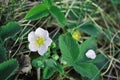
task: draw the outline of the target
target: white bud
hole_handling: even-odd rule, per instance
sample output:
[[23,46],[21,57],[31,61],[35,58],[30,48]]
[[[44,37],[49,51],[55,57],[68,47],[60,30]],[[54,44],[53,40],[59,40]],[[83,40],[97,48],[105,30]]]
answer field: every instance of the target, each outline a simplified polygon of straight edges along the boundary
[[91,49],[87,51],[85,55],[86,55],[87,58],[94,59],[96,58],[96,54],[94,50]]

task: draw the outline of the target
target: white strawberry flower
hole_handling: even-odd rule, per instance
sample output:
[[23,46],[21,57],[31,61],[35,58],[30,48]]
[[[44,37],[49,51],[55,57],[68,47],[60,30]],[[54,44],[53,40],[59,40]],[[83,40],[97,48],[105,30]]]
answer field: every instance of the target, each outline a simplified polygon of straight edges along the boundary
[[38,28],[34,31],[30,32],[28,35],[29,46],[28,46],[30,50],[31,51],[36,52],[37,50],[40,55],[44,55],[44,54],[47,50],[50,45],[51,45],[52,41],[49,36],[49,35],[48,31],[43,29],[39,27],[40,28]]
[[87,58],[94,59],[96,58],[96,54],[94,50],[91,49],[87,51],[85,55],[86,55]]

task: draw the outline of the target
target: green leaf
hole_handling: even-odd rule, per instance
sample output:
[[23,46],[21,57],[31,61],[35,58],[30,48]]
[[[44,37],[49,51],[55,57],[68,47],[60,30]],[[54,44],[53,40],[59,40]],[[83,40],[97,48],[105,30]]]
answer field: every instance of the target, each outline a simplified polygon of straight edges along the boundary
[[62,65],[61,65],[54,60],[52,59],[48,59],[45,61],[46,65],[44,65],[50,68],[54,68],[56,72],[57,71],[60,72],[62,74],[64,74],[64,69],[62,67]]
[[14,36],[14,35],[22,30],[22,29],[18,23],[14,22],[9,22],[8,24],[1,27],[0,31],[0,35],[1,39],[3,39]]
[[102,54],[98,54],[97,56],[93,61],[93,62],[99,69],[103,69],[106,68],[109,62],[107,58],[103,55]]
[[58,54],[56,53],[52,55],[52,57],[54,60],[58,60],[59,58]]
[[52,59],[48,59],[44,61],[46,62],[45,63],[47,67],[53,67],[54,68],[56,64],[56,61]]
[[0,45],[0,63],[6,60],[7,60],[6,49]]
[[101,34],[101,30],[102,29],[98,28],[98,26],[92,23],[88,22],[88,23],[83,24],[85,25],[80,26],[80,30],[90,35],[95,37],[99,37]]
[[94,37],[91,37],[85,41],[79,46],[80,52],[79,58],[81,61],[88,60],[88,59],[85,55],[86,52],[90,49],[94,50],[94,52],[97,48],[97,44]]
[[120,0],[112,0],[110,1],[114,4],[119,4],[120,2]]
[[43,72],[43,77],[44,79],[48,79],[54,74],[55,70],[55,69],[50,67],[46,67]]
[[37,68],[43,68],[44,66],[44,57],[40,56],[42,57],[39,57],[35,59],[32,61],[32,65]]
[[66,24],[66,19],[64,15],[61,11],[60,9],[55,6],[53,6],[50,8],[50,12],[53,16],[58,22],[63,28]]
[[90,80],[90,79],[86,77],[82,77],[82,80]]
[[18,67],[18,63],[16,59],[11,59],[9,60],[4,62],[0,64],[0,80],[6,80],[15,73],[15,72]]
[[35,6],[29,11],[25,17],[25,19],[30,20],[36,20],[44,17],[49,15],[49,10],[48,12],[49,6],[45,4],[40,4],[36,6]]
[[50,6],[54,5],[53,4],[52,0],[42,0],[44,4],[46,4]]
[[63,65],[57,64],[55,67],[58,72],[63,75],[64,74],[64,70],[62,66]]
[[94,64],[90,63],[81,63],[74,65],[74,67],[75,71],[82,75],[83,77],[87,77],[91,80],[99,80],[99,76],[100,72],[96,66]]
[[79,56],[79,51],[80,53],[79,49],[79,45],[77,41],[72,38],[71,34],[67,33],[69,34],[61,35],[59,38],[59,45],[62,55],[63,60],[64,60],[68,63],[66,64],[72,65],[78,60]]

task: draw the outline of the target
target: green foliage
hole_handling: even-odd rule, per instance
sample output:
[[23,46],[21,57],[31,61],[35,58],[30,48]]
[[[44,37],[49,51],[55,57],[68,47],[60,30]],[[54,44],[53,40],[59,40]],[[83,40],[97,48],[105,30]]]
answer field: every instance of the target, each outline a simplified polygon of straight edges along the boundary
[[60,57],[56,54],[52,55],[52,57],[54,60],[58,60],[59,58]]
[[56,61],[52,59],[46,59],[45,62],[46,66],[54,68],[56,64]]
[[61,64],[57,63],[55,60],[51,59],[46,59],[45,62],[45,66],[49,67],[50,68],[54,68],[55,70],[56,71],[57,71],[62,74],[64,73],[64,69],[63,69]]
[[64,69],[62,67],[62,65],[61,65],[54,60],[52,59],[46,59],[45,62],[45,66],[46,66],[43,73],[43,78],[45,79],[49,79],[54,73],[54,72],[58,71],[60,74],[64,74]]
[[[18,53],[25,53],[29,54],[27,50],[26,52],[27,44],[27,35],[30,30],[38,28],[38,26],[42,27],[50,32],[50,36],[56,45],[52,44],[54,45],[49,46],[48,51],[42,56],[37,57],[39,58],[34,58],[39,55],[34,54],[30,54],[32,61],[32,66],[36,68],[42,69],[42,74],[43,80],[46,79],[50,79],[55,76],[55,80],[59,80],[68,78],[69,79],[73,78],[73,79],[77,80],[77,79],[76,75],[71,75],[71,71],[69,74],[69,70],[73,69],[81,75],[78,79],[87,80],[102,80],[98,78],[100,77],[100,69],[102,73],[101,76],[104,80],[104,74],[106,75],[109,74],[109,76],[106,76],[105,76],[108,80],[110,75],[112,78],[113,74],[115,79],[119,78],[119,75],[114,75],[114,72],[115,74],[119,73],[119,70],[117,71],[119,64],[119,55],[120,49],[119,51],[120,41],[120,32],[119,28],[120,20],[120,15],[119,17],[120,12],[119,8],[120,0],[72,0],[74,1],[68,0],[29,0],[7,0],[5,1],[0,1],[0,11],[1,9],[0,16],[0,23],[1,25],[6,23],[7,22],[9,22],[9,23],[0,27],[0,80],[6,80],[10,79],[10,76],[14,73],[18,66],[18,62],[14,59],[10,59],[10,57],[15,57],[20,54],[15,54]],[[90,49],[91,49],[98,53],[96,53],[96,58],[94,59],[87,58],[85,54]],[[72,35],[77,28],[81,31],[81,34],[75,36],[80,36],[81,38],[77,40],[73,39]],[[23,25],[24,29],[22,30],[19,24],[15,22],[10,22],[8,21],[17,21],[21,23]],[[30,6],[37,4],[35,3],[40,3],[29,10],[27,14],[26,13],[26,10],[28,10]],[[101,51],[105,53],[103,56],[98,49],[98,52],[97,50],[97,44],[98,44]],[[22,31],[19,38],[14,35],[17,34],[21,29]],[[108,66],[109,61],[110,62],[114,62],[114,64]],[[64,75],[64,71],[66,71],[64,76],[59,76],[58,71],[60,75]],[[99,39],[96,44],[96,42],[95,38]],[[7,57],[8,55],[10,60],[7,61]],[[23,17],[26,14],[25,19],[24,21]],[[9,51],[9,55],[5,54]],[[56,71],[57,75],[53,75]],[[8,39],[6,38],[11,38],[15,40]],[[104,70],[108,67],[109,70]],[[30,22],[26,21],[27,20],[31,20]],[[114,70],[110,68],[114,68],[116,70]],[[24,67],[27,69],[27,66]],[[20,68],[21,69],[24,71],[24,69]],[[62,29],[58,28],[61,27]],[[66,16],[64,14],[65,12]],[[67,62],[67,64],[64,63]],[[111,74],[108,73],[111,72]],[[59,41],[58,39],[59,36]],[[102,41],[99,40],[101,39]],[[10,45],[8,44],[11,43]],[[19,80],[19,76],[18,79]]]
[[62,13],[60,9],[53,5],[52,1],[50,0],[43,0],[43,4],[38,4],[40,5],[35,6],[29,11],[25,17],[25,19],[30,20],[36,20],[44,17],[49,15],[49,13],[51,13],[53,17],[57,20],[59,24],[63,27],[66,25],[66,19],[63,13]]
[[4,62],[0,64],[0,79],[2,80],[6,80],[11,76],[12,76],[18,67],[18,63],[16,59],[11,59],[9,60]]
[[62,54],[63,60],[64,60],[68,63],[66,64],[72,65],[77,61],[79,57],[79,51],[80,53],[79,49],[79,46],[76,40],[75,41],[69,33],[68,34],[62,35],[59,37],[59,46]]
[[40,4],[36,6],[35,6],[29,11],[25,17],[25,19],[30,20],[38,20],[36,19],[42,18],[49,15],[49,10],[48,12],[49,6],[46,4]]
[[55,69],[50,67],[46,67],[44,70],[43,74],[43,78],[46,79],[48,79],[54,74],[55,70]]
[[44,80],[45,79],[49,79],[54,73],[54,72],[58,71],[60,74],[64,74],[64,69],[62,67],[62,65],[61,65],[54,60],[52,59],[48,59],[44,56],[40,56],[42,57],[39,57],[35,59],[32,61],[32,65],[37,68],[44,68],[43,75]]
[[52,0],[42,0],[44,4],[46,4],[50,6],[54,5],[53,4]]
[[5,45],[4,42],[5,39],[11,37],[12,37],[20,31],[21,29],[20,25],[16,22],[9,22],[9,23],[3,26],[1,26],[0,31],[0,40],[1,38],[0,45],[0,79],[2,80],[6,80],[11,76],[12,76],[14,72],[15,74],[15,72],[18,67],[18,63],[16,59],[13,59],[7,60],[7,57],[6,52],[7,52],[5,47],[2,45]]
[[79,54],[80,57],[78,58],[82,61],[88,60],[88,59],[85,55],[86,52],[90,49],[96,50],[97,48],[97,44],[94,37],[90,37],[90,38],[83,42],[79,47],[80,51],[80,56]]
[[110,1],[114,4],[119,4],[120,2],[120,0],[112,0]]
[[80,30],[92,36],[96,37],[100,37],[101,33],[102,32],[100,28],[98,28],[98,26],[92,23],[88,22],[86,23],[81,26],[80,25]]
[[0,45],[0,63],[1,63],[6,60],[7,60],[6,49]]
[[103,55],[102,54],[98,54],[96,58],[95,57],[95,61],[94,59],[93,62],[99,69],[103,69],[106,68],[109,62],[107,58]]
[[52,14],[62,27],[64,27],[66,24],[66,19],[64,15],[61,11],[60,9],[55,6],[52,6],[50,9],[50,13]]
[[37,68],[41,68],[44,67],[44,57],[37,57],[39,58],[34,58],[36,59],[32,60],[32,65]]
[[98,80],[99,72],[98,68],[91,62],[91,63],[86,62],[87,59],[88,61],[88,58],[86,58],[85,54],[87,50],[91,49],[96,50],[97,46],[94,38],[92,37],[87,40],[80,45],[75,41],[69,33],[67,34],[61,35],[59,38],[59,45],[62,55],[62,57],[69,65],[74,67],[74,69],[84,77],[88,77],[90,79],[94,80]]
[[90,63],[86,63],[82,62],[84,63],[79,63],[75,65],[74,64],[74,69],[84,77],[87,77],[91,80],[99,80],[99,76],[100,72],[96,66],[94,64]]
[[[44,68],[43,77],[45,79],[49,79],[57,70],[60,74],[64,74],[64,70],[62,66],[63,65],[61,65],[57,63],[56,64],[56,65],[49,67],[51,66],[48,66]],[[52,62],[52,64],[53,64],[53,63]]]
[[64,74],[64,70],[62,66],[62,65],[57,63],[55,66],[55,68],[59,73],[63,75]]
[[19,24],[15,22],[9,22],[9,23],[5,25],[0,28],[0,35],[1,39],[3,39],[14,36],[14,35],[20,31],[21,31],[21,28]]

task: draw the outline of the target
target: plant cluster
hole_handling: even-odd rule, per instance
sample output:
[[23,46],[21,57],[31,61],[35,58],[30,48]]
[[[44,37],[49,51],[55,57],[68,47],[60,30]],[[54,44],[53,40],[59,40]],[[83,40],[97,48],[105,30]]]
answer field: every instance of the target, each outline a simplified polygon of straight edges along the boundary
[[[108,80],[113,79],[120,80],[120,71],[116,71],[116,69],[120,69],[119,65],[120,65],[119,57],[120,57],[119,53],[120,41],[120,33],[119,28],[120,22],[117,17],[111,17],[111,15],[115,13],[108,14],[110,13],[105,12],[109,8],[105,8],[106,10],[103,10],[101,5],[99,6],[96,2],[96,0],[63,0],[59,1],[53,0],[40,0],[36,1],[22,0],[18,1],[14,0],[9,1],[5,0],[6,1],[0,2],[0,11],[1,9],[0,16],[1,20],[0,21],[0,60],[0,80],[20,80],[18,79],[28,80],[25,78],[20,78],[26,76],[25,74],[29,75],[34,77],[30,79],[43,80],[67,80],[65,79],[72,80],[102,80],[107,78]],[[120,4],[120,0],[107,0],[111,5],[107,7],[111,7],[112,4],[114,9],[118,14],[116,15],[120,16],[116,6]],[[100,0],[97,2],[101,4],[102,0]],[[6,13],[10,10],[12,11],[10,13]],[[18,2],[18,5],[14,4]],[[12,6],[9,9],[9,5]],[[113,77],[109,77],[110,74]],[[98,17],[98,15],[101,16],[102,17]]]

